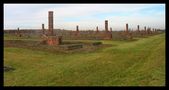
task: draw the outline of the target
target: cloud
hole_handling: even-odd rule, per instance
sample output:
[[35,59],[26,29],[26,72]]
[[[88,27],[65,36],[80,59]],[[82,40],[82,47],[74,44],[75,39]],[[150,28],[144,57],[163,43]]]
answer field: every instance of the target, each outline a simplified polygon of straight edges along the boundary
[[75,30],[75,26],[79,24],[79,28],[84,30],[91,29],[95,29],[96,25],[100,27],[100,29],[104,29],[104,20],[107,19],[109,20],[109,26],[111,26],[114,30],[119,29],[123,29],[125,24],[125,23],[129,23],[129,25],[131,24],[133,28],[137,26],[134,26],[138,24],[142,25],[146,25],[159,28],[165,28],[165,5],[163,4],[5,4],[4,7],[4,28],[15,28],[19,27],[26,28],[41,28],[41,24],[43,23],[45,24],[45,28],[47,28],[48,22],[48,11],[54,11],[54,26],[55,28],[68,29]]

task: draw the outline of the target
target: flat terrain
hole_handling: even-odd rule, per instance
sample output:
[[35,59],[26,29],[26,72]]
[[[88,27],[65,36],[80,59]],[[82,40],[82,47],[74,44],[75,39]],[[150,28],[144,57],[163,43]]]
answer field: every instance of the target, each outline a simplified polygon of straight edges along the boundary
[[[4,47],[4,65],[13,67],[15,70],[4,72],[4,86],[165,86],[165,34],[161,34],[157,35],[151,36],[144,38],[137,38],[133,41],[128,41],[98,40],[96,41],[100,41],[104,44],[111,44],[111,47],[108,47],[96,50],[92,52],[83,52],[83,51],[75,53],[68,53],[50,52],[37,50],[33,50],[28,48],[12,47]],[[19,39],[9,35],[5,35],[3,39],[8,40]],[[28,40],[35,41],[39,39],[28,39],[20,38],[23,40]],[[90,42],[90,40],[83,40],[83,42]]]

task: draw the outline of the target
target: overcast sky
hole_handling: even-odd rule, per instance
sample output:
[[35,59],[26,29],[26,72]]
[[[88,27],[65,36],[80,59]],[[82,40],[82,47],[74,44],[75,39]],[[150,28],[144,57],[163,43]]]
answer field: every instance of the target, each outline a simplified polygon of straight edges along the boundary
[[95,30],[97,25],[99,28],[99,30],[103,30],[104,26],[105,20],[108,20],[109,25],[109,29],[111,26],[113,30],[121,30],[125,29],[125,24],[127,23],[129,24],[129,28],[136,29],[138,24],[139,24],[141,29],[145,26],[153,28],[156,28],[165,29],[165,4],[4,4],[4,29],[15,29],[19,27],[19,28],[24,29],[41,29],[41,24],[43,23],[45,24],[45,28],[48,28],[48,11],[53,11],[54,13],[54,28],[57,29],[63,29],[74,30],[76,29],[76,25],[79,25],[79,29],[82,30],[86,30],[90,29],[91,30]]

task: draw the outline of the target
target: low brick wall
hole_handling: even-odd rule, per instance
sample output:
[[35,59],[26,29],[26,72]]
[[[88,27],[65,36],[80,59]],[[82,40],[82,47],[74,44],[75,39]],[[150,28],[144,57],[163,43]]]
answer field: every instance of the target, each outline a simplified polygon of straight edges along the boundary
[[60,45],[62,42],[62,37],[60,36],[48,36],[48,37],[47,41],[46,41],[48,45],[53,45],[51,46],[56,45]]
[[93,42],[92,45],[94,46],[101,45],[103,43],[101,42]]
[[66,50],[71,50],[76,49],[83,48],[83,45],[81,44],[73,44],[71,45],[61,45],[60,47]]

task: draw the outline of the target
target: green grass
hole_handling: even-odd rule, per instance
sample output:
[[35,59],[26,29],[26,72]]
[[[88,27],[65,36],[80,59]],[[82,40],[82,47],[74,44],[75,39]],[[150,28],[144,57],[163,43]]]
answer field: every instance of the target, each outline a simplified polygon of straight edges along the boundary
[[25,36],[19,37],[16,35],[4,34],[4,40],[31,40],[35,41],[39,40],[39,36],[30,36],[32,37]]
[[[16,69],[14,71],[6,72],[4,74],[4,86],[165,86],[165,34],[158,34],[160,35],[151,36],[147,38],[139,38],[135,41],[124,41],[98,40],[106,44],[112,44],[112,46],[104,49],[97,50],[96,52],[88,53],[83,53],[59,54],[32,50],[20,48],[16,48],[12,47],[8,48],[4,47],[4,65],[11,66]],[[90,40],[83,40],[88,42],[92,40]]]

